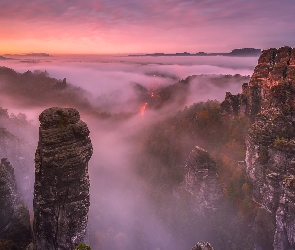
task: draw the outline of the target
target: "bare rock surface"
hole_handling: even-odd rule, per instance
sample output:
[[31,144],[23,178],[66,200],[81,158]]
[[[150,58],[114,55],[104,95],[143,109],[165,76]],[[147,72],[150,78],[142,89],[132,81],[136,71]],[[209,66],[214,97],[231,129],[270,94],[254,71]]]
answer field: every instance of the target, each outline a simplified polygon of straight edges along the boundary
[[186,172],[184,180],[184,188],[188,191],[193,195],[196,205],[194,206],[197,211],[198,215],[205,215],[206,212],[214,212],[218,208],[220,199],[222,196],[221,185],[216,171],[217,169],[216,163],[206,150],[196,146],[190,153],[188,157],[186,167],[185,165]]
[[40,124],[39,133],[39,141],[35,157],[35,178],[34,201],[34,244],[36,250],[43,249],[51,250],[56,249],[74,249],[80,243],[85,241],[88,219],[88,212],[90,203],[89,196],[89,187],[88,162],[92,155],[92,145],[89,136],[89,131],[87,125],[81,120],[77,110],[70,108],[59,108],[55,107],[44,110],[39,117]]
[[214,248],[209,244],[211,243],[205,242],[199,242],[190,250],[214,250]]
[[286,46],[278,49],[269,49],[262,52],[250,81],[249,85],[244,85],[242,94],[236,96],[229,93],[222,105],[225,113],[232,115],[244,115],[248,116],[252,119],[253,123],[248,132],[246,139],[246,171],[253,185],[253,195],[252,199],[258,204],[259,208],[255,220],[254,230],[256,231],[256,249],[269,249],[282,250],[295,249],[295,153],[295,49]]
[[29,244],[32,239],[30,224],[30,219],[29,212],[27,208],[23,203],[19,194],[14,174],[14,170],[9,161],[5,158],[2,158],[0,166],[0,239],[2,239],[0,242],[0,248],[23,249]]

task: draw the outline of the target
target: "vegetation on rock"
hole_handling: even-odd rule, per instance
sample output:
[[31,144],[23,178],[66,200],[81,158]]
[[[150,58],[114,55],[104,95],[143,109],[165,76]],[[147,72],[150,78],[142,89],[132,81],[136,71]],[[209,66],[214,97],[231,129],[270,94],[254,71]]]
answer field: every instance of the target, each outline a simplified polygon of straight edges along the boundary
[[91,247],[85,244],[81,243],[74,249],[77,250],[91,250]]

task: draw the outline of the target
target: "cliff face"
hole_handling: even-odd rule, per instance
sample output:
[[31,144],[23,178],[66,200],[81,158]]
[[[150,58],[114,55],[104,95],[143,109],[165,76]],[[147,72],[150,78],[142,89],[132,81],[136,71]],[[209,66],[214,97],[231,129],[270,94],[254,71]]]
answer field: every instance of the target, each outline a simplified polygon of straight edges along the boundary
[[39,141],[35,157],[35,179],[34,202],[34,244],[36,250],[47,249],[74,249],[79,243],[83,243],[85,240],[88,218],[87,216],[89,208],[89,185],[88,162],[92,154],[92,145],[89,136],[89,131],[86,124],[80,120],[80,115],[75,109],[67,108],[49,108],[41,113],[39,117],[40,124],[39,135]]
[[[30,224],[30,218],[28,209],[23,205],[23,202],[21,202],[19,192],[18,192],[13,168],[5,158],[1,159],[0,170],[0,235],[0,239],[4,239],[11,242],[10,244],[14,244],[18,249],[24,249],[30,242],[32,238]],[[0,248],[3,249],[1,244],[4,242],[0,243]]]
[[272,88],[289,83],[294,83],[295,77],[295,70],[294,66],[295,62],[295,49],[288,47],[283,47],[279,49],[272,49],[264,50],[258,61],[258,63],[250,80],[249,84],[245,83],[242,87],[242,94],[234,95],[228,92],[224,101],[221,105],[224,110],[232,115],[243,114],[251,117],[253,121],[263,105],[265,107],[265,99],[272,99],[272,96],[268,96]]
[[222,105],[223,109],[233,115],[239,114],[243,114],[252,118],[253,122],[246,139],[246,169],[253,185],[253,198],[260,207],[256,216],[254,229],[257,233],[256,246],[257,249],[269,249],[273,246],[274,250],[285,249],[295,249],[295,243],[295,142],[295,49],[288,47],[283,47],[279,49],[270,49],[262,52],[248,86],[244,85],[242,94],[235,96],[228,94],[226,99]]
[[219,180],[216,171],[216,162],[210,157],[209,153],[200,147],[196,146],[190,153],[185,168],[187,172],[186,172],[184,180],[184,188],[188,191],[193,195],[196,205],[194,206],[198,214],[203,215],[207,212],[215,211],[222,196],[221,188]]
[[33,167],[32,163],[34,159],[32,152],[34,152],[36,146],[31,142],[36,142],[37,138],[35,137],[36,131],[33,125],[28,122],[24,114],[14,115],[9,115],[6,109],[0,108],[0,156],[3,158],[7,158],[14,167],[14,172],[17,183],[22,183],[18,186],[18,190],[27,206],[29,206],[32,210],[31,203],[32,199],[33,181]]
[[266,212],[270,213],[271,217],[275,217],[274,249],[295,249],[295,189],[293,185],[295,170],[295,135],[294,131],[295,119],[295,50],[288,47],[284,47],[277,50],[271,49],[263,53],[252,77],[252,83],[257,85],[261,92],[260,97],[260,111],[256,116],[254,124],[250,128],[246,141],[247,148],[246,157],[247,171],[253,183],[254,190],[253,197]]

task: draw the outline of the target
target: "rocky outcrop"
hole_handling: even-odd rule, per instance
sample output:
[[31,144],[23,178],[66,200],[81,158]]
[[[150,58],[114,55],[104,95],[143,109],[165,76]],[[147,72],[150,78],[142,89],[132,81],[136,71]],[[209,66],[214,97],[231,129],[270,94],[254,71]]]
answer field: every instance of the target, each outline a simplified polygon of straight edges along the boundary
[[9,249],[8,246],[12,249],[14,248],[19,249],[23,249],[29,244],[32,239],[30,223],[30,219],[29,212],[21,200],[20,195],[18,191],[14,174],[14,170],[6,158],[2,158],[0,166],[0,238],[1,240],[0,247]]
[[92,145],[89,136],[89,131],[86,124],[80,120],[80,116],[77,110],[70,108],[55,108],[44,110],[39,117],[40,124],[39,133],[39,141],[35,157],[35,178],[34,201],[34,245],[36,250],[74,249],[79,243],[83,243],[85,240],[88,218],[88,212],[90,203],[89,198],[89,185],[88,162],[92,154]]
[[18,185],[18,191],[21,195],[26,205],[30,209],[32,209],[33,189],[34,178],[33,171],[34,167],[32,163],[34,159],[32,152],[36,151],[35,150],[35,146],[33,142],[37,141],[36,135],[37,135],[35,126],[32,125],[27,119],[25,114],[21,114],[16,115],[8,113],[7,109],[0,107],[0,156],[3,158],[7,158],[14,167],[14,172],[17,183],[21,183],[21,185]]
[[190,153],[185,166],[186,172],[184,179],[184,188],[188,191],[193,195],[195,203],[195,209],[199,215],[204,215],[208,212],[214,211],[218,208],[220,199],[222,197],[222,193],[219,179],[217,175],[216,169],[217,169],[216,163],[211,157],[208,152],[201,148],[196,146]]
[[[260,102],[259,112],[255,117],[255,121],[248,133],[246,140],[247,151],[246,158],[247,172],[253,183],[253,199],[260,205],[260,209],[264,209],[265,213],[269,213],[269,217],[274,224],[273,247],[275,250],[284,249],[295,249],[295,190],[292,183],[295,173],[295,132],[294,128],[295,124],[295,86],[294,73],[295,65],[294,61],[295,57],[295,50],[288,47],[284,47],[277,50],[271,49],[264,51],[258,62],[258,66],[256,67],[250,83],[255,84],[260,90],[259,98]],[[261,245],[266,249],[264,246],[267,242]]]
[[242,86],[242,92],[241,94],[233,95],[229,92],[226,92],[226,96],[224,101],[221,103],[221,107],[224,115],[228,115],[236,116],[242,114],[248,114],[249,112],[248,93],[248,83],[244,83]]
[[62,89],[66,88],[67,84],[66,79],[65,77],[62,81],[60,80],[58,80],[54,86],[55,89]]
[[224,101],[221,105],[225,113],[234,115],[241,114],[249,116],[253,121],[260,110],[271,88],[282,84],[283,83],[295,81],[295,71],[294,64],[295,50],[287,46],[279,49],[273,49],[264,50],[258,61],[258,63],[250,80],[249,84],[245,83],[242,88],[242,94],[234,95],[228,92]]
[[211,243],[205,242],[199,242],[190,250],[214,250],[214,248],[209,244]]
[[278,49],[269,49],[264,51],[258,60],[258,64],[255,69],[248,86],[243,86],[243,93],[237,96],[228,95],[222,106],[224,110],[232,115],[241,114],[248,116],[252,119],[253,123],[248,132],[246,140],[246,171],[253,185],[253,200],[258,204],[259,208],[255,218],[254,229],[256,232],[256,249],[269,249],[273,248],[276,250],[291,249],[295,249],[295,190],[294,186],[295,166],[295,54],[295,48],[285,47]]

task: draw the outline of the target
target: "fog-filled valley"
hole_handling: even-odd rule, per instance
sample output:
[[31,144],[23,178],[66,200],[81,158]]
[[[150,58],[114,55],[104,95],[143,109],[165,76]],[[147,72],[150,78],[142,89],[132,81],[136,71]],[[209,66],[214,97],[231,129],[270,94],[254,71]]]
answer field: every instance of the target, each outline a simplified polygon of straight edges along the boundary
[[[35,153],[38,142],[38,117],[43,110],[50,107],[71,107],[78,110],[82,119],[88,125],[93,146],[93,155],[89,163],[90,187],[90,205],[88,235],[88,243],[92,249],[107,250],[116,249],[171,250],[190,249],[197,241],[208,241],[217,249],[253,249],[253,233],[248,229],[256,205],[249,198],[251,187],[244,169],[238,164],[243,164],[246,152],[245,137],[251,122],[247,117],[242,116],[231,119],[223,118],[220,103],[225,99],[226,93],[236,94],[242,91],[242,85],[249,81],[257,62],[258,57],[131,57],[118,55],[114,56],[56,56],[42,58],[15,58],[0,61],[0,156],[9,160],[14,168],[18,186],[25,204],[30,210],[33,221],[34,163]],[[188,190],[185,178],[190,155],[195,145],[208,151],[215,163],[221,190],[216,207],[203,209],[195,198],[198,194]]]

